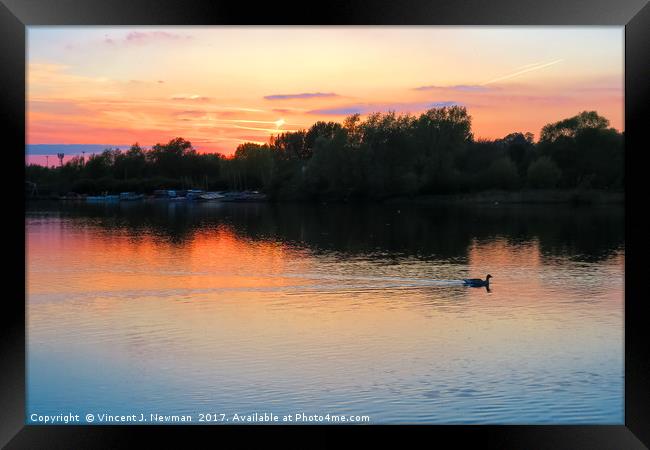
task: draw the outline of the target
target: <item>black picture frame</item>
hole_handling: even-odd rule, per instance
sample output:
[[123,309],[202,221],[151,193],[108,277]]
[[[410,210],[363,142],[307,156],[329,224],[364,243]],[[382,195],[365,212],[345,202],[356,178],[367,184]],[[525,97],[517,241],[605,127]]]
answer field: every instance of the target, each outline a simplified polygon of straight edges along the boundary
[[[253,429],[270,437],[277,436],[277,427],[67,426],[47,426],[25,425],[25,250],[24,231],[24,196],[16,194],[24,174],[24,153],[17,151],[25,148],[25,29],[32,25],[240,25],[248,24],[311,25],[625,25],[625,145],[626,163],[625,216],[626,223],[625,306],[625,425],[615,426],[382,426],[360,427],[330,426],[299,426],[300,430],[317,431],[319,445],[337,443],[330,430],[344,431],[369,430],[380,437],[406,430],[412,439],[421,438],[434,443],[450,439],[457,445],[470,444],[498,448],[550,448],[629,449],[650,447],[650,378],[649,337],[643,293],[644,243],[647,224],[644,218],[643,171],[647,169],[644,163],[644,119],[648,116],[650,67],[647,48],[650,25],[650,6],[646,0],[555,0],[540,2],[530,0],[487,2],[478,0],[438,1],[413,0],[403,1],[347,1],[331,0],[327,3],[296,6],[272,4],[252,6],[245,2],[160,0],[0,0],[0,84],[2,91],[0,110],[5,140],[5,193],[12,209],[5,220],[5,242],[9,250],[4,275],[12,288],[2,297],[2,401],[0,411],[0,443],[8,448],[116,448],[131,445],[135,439],[157,440],[171,444],[171,440],[202,439],[233,433],[244,444]],[[285,426],[283,432],[296,430]]]

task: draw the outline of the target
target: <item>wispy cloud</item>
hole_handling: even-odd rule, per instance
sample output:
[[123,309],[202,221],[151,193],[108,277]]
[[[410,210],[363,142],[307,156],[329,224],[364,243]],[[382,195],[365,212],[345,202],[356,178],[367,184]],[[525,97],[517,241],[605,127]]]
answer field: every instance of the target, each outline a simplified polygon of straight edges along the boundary
[[184,39],[188,39],[192,36],[174,33],[163,31],[145,32],[141,32],[135,31],[127,34],[126,39],[128,41],[139,41],[151,39],[169,39],[173,40]]
[[175,111],[170,113],[175,119],[184,121],[188,121],[206,117],[209,114],[205,111],[197,110],[185,110],[181,111]]
[[164,31],[132,31],[121,37],[116,37],[105,34],[103,42],[110,45],[123,44],[142,44],[154,42],[175,41],[180,41],[194,38],[191,35],[175,33]]
[[269,111],[285,115],[291,115],[302,114],[306,113],[309,109],[299,108],[290,108],[286,107],[288,108],[274,108]]
[[313,93],[288,94],[276,94],[272,95],[264,96],[264,99],[269,100],[279,100],[300,99],[323,98],[338,97],[338,94],[334,93],[326,93],[317,92]]
[[44,113],[56,115],[80,115],[87,114],[88,110],[81,105],[72,101],[66,100],[32,100],[28,102],[27,109],[29,113]]
[[271,134],[281,132],[285,132],[298,131],[295,129],[281,129],[281,123],[278,127],[277,123],[275,128],[271,128],[251,127],[247,126],[233,125],[234,128],[246,130],[259,131],[267,134]]
[[308,111],[308,114],[323,115],[338,115],[365,114],[377,112],[387,112],[391,111],[402,112],[410,112],[423,111],[428,109],[460,105],[461,103],[454,101],[441,101],[437,102],[419,102],[403,103],[367,104],[357,104],[338,107],[319,109]]
[[175,101],[193,101],[202,102],[210,100],[210,98],[196,94],[178,94],[171,97],[171,99]]

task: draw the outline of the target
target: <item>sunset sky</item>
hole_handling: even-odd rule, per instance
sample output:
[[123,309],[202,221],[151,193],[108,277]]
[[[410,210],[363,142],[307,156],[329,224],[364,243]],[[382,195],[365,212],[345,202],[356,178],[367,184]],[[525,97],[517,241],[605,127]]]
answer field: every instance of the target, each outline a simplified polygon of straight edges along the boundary
[[[137,142],[146,147],[180,136],[190,140],[199,151],[218,151],[230,155],[241,142],[267,143],[271,134],[307,128],[317,120],[342,121],[348,114],[393,111],[419,113],[431,107],[456,104],[466,106],[472,116],[475,138],[498,138],[515,131],[538,133],[544,124],[593,109],[609,119],[613,127],[623,130],[623,27],[269,27],[28,27],[27,137],[29,161],[44,162],[44,155],[65,149],[67,156],[86,150],[91,153],[106,145],[125,146]],[[73,147],[43,147],[34,144],[86,144]]]

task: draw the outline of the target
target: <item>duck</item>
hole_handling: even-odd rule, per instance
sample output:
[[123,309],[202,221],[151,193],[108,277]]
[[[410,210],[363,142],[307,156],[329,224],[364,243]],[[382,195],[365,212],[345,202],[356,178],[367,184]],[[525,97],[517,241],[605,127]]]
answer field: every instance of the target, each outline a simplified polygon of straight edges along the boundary
[[485,280],[483,280],[478,278],[472,279],[465,279],[463,280],[465,285],[472,287],[489,287],[490,279],[493,277],[489,274],[488,273]]

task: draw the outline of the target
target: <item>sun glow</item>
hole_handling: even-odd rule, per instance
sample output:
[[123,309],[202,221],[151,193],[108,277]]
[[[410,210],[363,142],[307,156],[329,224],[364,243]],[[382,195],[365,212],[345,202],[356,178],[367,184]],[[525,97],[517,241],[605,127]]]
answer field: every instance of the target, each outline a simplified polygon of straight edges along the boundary
[[[181,136],[191,141],[201,153],[216,151],[229,155],[235,151],[237,142],[265,142],[269,135],[308,128],[318,121],[342,122],[349,114],[360,113],[363,117],[374,112],[420,113],[432,107],[454,104],[465,106],[472,117],[472,128],[476,137],[496,139],[513,132],[531,132],[537,136],[544,125],[584,110],[595,110],[610,120],[612,127],[623,130],[622,27],[559,29],[550,27],[497,28],[383,27],[372,29],[352,27],[314,28],[164,27],[115,28],[99,27],[34,27],[28,29],[27,143],[32,144],[104,144],[127,146],[137,142],[146,147]],[[287,55],[301,55],[302,62],[298,67],[276,57],[277,48]],[[400,61],[390,71],[384,70],[391,61]],[[261,65],[267,69],[261,75],[258,70]]]

